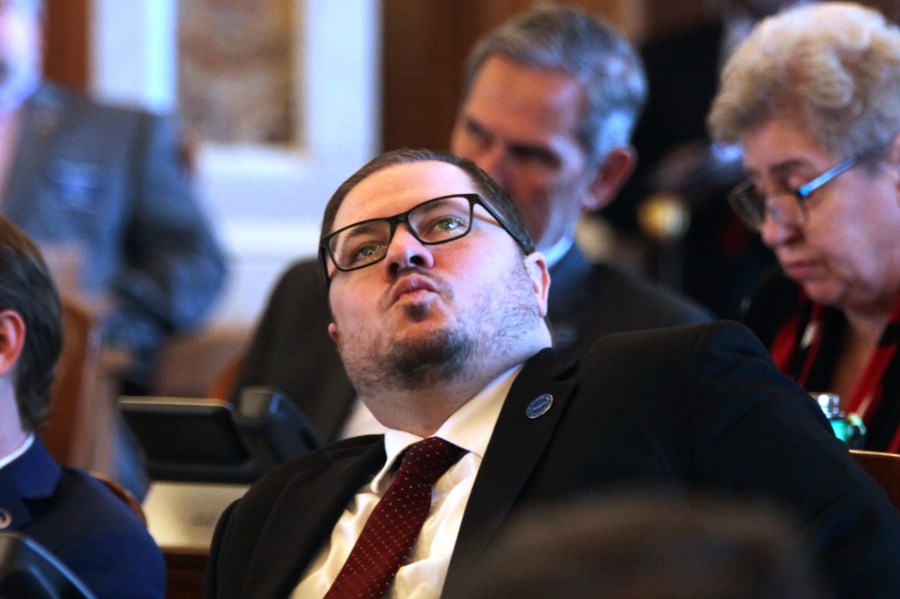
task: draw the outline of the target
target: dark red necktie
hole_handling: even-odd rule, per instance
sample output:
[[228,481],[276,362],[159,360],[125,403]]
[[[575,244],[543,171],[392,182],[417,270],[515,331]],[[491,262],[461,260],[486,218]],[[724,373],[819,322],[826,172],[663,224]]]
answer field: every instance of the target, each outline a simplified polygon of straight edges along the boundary
[[393,481],[370,515],[346,562],[324,599],[377,599],[382,597],[392,582],[396,573],[407,557],[430,510],[433,484],[459,459],[462,449],[440,438],[430,437],[411,446],[405,451]]

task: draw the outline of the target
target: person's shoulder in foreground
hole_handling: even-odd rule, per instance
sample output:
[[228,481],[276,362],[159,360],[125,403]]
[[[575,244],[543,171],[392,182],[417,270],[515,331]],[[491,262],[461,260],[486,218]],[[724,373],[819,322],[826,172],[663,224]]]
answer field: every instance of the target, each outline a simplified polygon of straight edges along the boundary
[[164,597],[166,578],[162,556],[146,527],[123,501],[115,496],[93,477],[78,469],[58,467],[40,441],[36,440],[31,448],[20,458],[0,472],[5,493],[14,491],[14,497],[6,498],[19,507],[13,515],[14,529],[33,538],[62,561],[99,599],[151,599]]
[[831,599],[834,595],[821,583],[822,575],[813,569],[811,548],[793,533],[794,522],[773,506],[741,501],[728,501],[698,493],[667,493],[652,489],[635,489],[536,506],[517,516],[515,526],[503,534],[475,570],[467,587],[451,597],[455,599],[493,599],[500,596],[521,599],[582,599],[586,597],[621,599],[674,597],[698,599],[704,597],[754,599]]

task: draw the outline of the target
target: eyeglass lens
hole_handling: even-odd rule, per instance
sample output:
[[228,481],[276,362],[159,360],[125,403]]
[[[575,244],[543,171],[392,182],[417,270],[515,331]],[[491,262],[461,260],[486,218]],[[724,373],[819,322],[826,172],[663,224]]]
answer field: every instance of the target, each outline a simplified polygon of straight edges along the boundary
[[465,197],[452,196],[424,202],[405,213],[393,217],[362,222],[340,231],[329,240],[329,249],[337,267],[346,271],[370,265],[383,259],[386,254],[398,222],[407,222],[411,232],[421,243],[431,245],[448,242],[466,235],[470,231],[473,209],[472,201]]
[[767,196],[760,193],[752,182],[748,181],[736,188],[729,197],[729,201],[735,210],[751,229],[758,231],[761,229],[767,214],[780,225],[788,227],[796,226],[801,227],[805,226],[808,216],[805,200],[809,195],[835,178],[858,164],[865,158],[883,149],[884,144],[876,144],[857,154],[838,163],[795,191],[778,193]]
[[782,226],[803,226],[806,221],[806,212],[801,200],[793,193],[785,192],[771,195],[767,197],[760,194],[754,186],[750,185],[735,192],[732,197],[732,205],[747,224],[755,230],[760,230],[767,214]]

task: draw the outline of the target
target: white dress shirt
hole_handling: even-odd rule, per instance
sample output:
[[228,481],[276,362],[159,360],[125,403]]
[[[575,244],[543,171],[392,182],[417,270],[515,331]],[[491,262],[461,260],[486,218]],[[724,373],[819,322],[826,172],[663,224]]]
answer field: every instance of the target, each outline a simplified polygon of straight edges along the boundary
[[338,433],[337,440],[370,434],[384,434],[387,428],[378,421],[365,404],[361,401],[359,397],[355,397],[350,413]]
[[[440,595],[465,508],[476,476],[504,401],[516,376],[521,369],[520,364],[501,375],[447,419],[434,435],[463,448],[467,453],[436,482],[432,494],[432,508],[407,561],[399,570],[386,596],[399,599],[432,599]],[[386,463],[373,479],[358,491],[335,526],[331,536],[311,563],[292,595],[291,599],[316,599],[324,597],[346,561],[369,516],[392,481],[397,458],[406,448],[423,439],[417,435],[389,428],[385,434]]]
[[544,255],[547,261],[548,269],[554,267],[565,255],[575,243],[574,238],[570,237],[564,237],[545,252]]

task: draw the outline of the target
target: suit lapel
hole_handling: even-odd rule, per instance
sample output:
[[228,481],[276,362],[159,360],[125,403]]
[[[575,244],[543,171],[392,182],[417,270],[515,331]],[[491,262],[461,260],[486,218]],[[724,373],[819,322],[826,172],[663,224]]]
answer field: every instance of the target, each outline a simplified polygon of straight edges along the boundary
[[551,278],[552,282],[548,305],[548,317],[550,324],[554,347],[564,355],[568,355],[589,331],[596,317],[595,310],[584,310],[596,304],[596,298],[592,297],[593,290],[592,279],[595,275],[595,265],[589,262],[577,245],[573,245],[560,261],[551,268]]
[[0,470],[0,529],[19,530],[33,523],[31,510],[28,506],[28,501],[38,501],[52,496],[55,488],[61,476],[61,469],[50,457],[39,437],[35,437],[31,447],[21,456]]
[[245,588],[253,590],[252,597],[284,597],[289,595],[299,582],[302,575],[324,542],[328,540],[335,523],[356,492],[383,466],[385,460],[384,445],[379,435],[378,440],[361,455],[358,451],[332,456],[321,465],[296,474],[284,488],[278,499],[273,505],[267,521],[256,542],[258,548],[248,565]]
[[[575,386],[571,375],[573,367],[562,364],[554,350],[544,350],[529,361],[516,380],[505,401],[474,484],[464,515],[445,583],[445,590],[465,582],[484,550],[508,515],[552,438],[560,417],[564,411]],[[536,417],[529,417],[526,412],[531,403],[545,394],[552,394],[553,400],[549,410]]]

